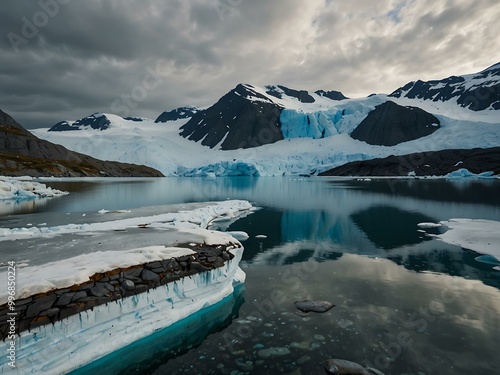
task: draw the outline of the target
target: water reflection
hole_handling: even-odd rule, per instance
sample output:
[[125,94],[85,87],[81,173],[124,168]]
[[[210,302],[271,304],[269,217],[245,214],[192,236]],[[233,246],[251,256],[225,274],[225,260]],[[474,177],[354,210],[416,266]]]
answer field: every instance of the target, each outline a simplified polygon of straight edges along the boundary
[[375,206],[351,214],[350,217],[357,227],[361,229],[370,241],[377,247],[387,250],[398,248],[407,245],[413,245],[424,241],[427,237],[422,237],[421,233],[417,232],[417,224],[424,222],[436,222],[436,219],[419,213],[405,211],[395,207],[389,206]]
[[244,302],[244,285],[237,286],[233,293],[217,304],[206,308],[195,314],[177,323],[98,360],[70,374],[74,375],[97,374],[97,373],[110,375],[117,374],[137,374],[168,373],[163,370],[168,361],[198,347],[210,335],[220,331],[229,326],[233,320],[238,317],[240,309]]

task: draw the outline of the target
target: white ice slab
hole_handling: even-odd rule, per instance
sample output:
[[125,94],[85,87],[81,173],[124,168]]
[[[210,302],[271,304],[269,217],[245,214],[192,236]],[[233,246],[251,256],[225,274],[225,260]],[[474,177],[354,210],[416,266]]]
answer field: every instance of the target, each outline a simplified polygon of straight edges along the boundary
[[32,177],[25,177],[17,178],[0,176],[0,200],[8,200],[15,199],[13,200],[33,199],[39,197],[53,197],[68,194],[68,193],[48,187],[44,184],[32,181]]
[[476,219],[451,219],[447,221],[442,221],[439,223],[448,228],[446,232],[435,237],[444,242],[460,246],[464,248],[472,250],[482,254],[488,254],[500,259],[500,221],[496,221]]
[[187,228],[196,228],[200,227],[205,228],[215,219],[223,217],[226,218],[234,218],[239,212],[249,210],[252,206],[248,201],[236,200],[228,200],[230,201],[215,202],[203,207],[190,211],[183,211],[143,217],[139,217],[96,223],[72,224],[50,227],[0,228],[0,241],[17,239],[41,237],[51,237],[62,234],[68,234],[123,230],[127,228],[132,228],[144,225],[152,227],[158,227],[178,229]]

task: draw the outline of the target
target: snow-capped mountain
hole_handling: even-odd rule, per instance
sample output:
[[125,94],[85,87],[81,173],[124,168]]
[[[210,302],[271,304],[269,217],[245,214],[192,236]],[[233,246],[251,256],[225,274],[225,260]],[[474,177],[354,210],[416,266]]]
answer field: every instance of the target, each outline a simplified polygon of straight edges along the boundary
[[[431,100],[401,91],[400,95],[379,94],[359,99],[344,99],[334,92],[296,90],[276,85],[260,87],[241,83],[210,107],[197,111],[192,117],[165,122],[170,126],[159,126],[151,120],[144,120],[139,124],[111,114],[103,114],[111,123],[104,132],[85,126],[78,132],[48,132],[42,129],[35,131],[38,136],[64,145],[72,149],[98,157],[128,162],[143,163],[172,176],[275,175],[320,173],[349,162],[398,155],[453,149],[491,148],[500,146],[500,114],[494,103],[482,110],[474,110],[457,102],[458,96],[452,96],[447,100]],[[477,74],[441,80],[467,82],[466,87],[471,90],[488,89],[495,86],[497,69],[491,68]],[[441,87],[436,83],[434,89]]]
[[[113,161],[104,161],[69,150],[59,144],[54,144],[49,141],[38,138],[24,128],[6,113],[0,110],[0,175],[17,176],[128,176],[159,177],[161,173],[143,165],[134,165],[121,163]],[[45,131],[44,134],[50,134]]]
[[[329,97],[344,97],[341,93],[334,91],[320,91],[311,94],[304,90],[291,89],[281,85],[269,85],[261,88],[248,84],[240,84],[224,96],[212,106],[195,114],[181,129],[180,135],[209,147],[214,148],[219,147],[223,150],[232,150],[256,147],[277,142],[285,138],[293,138],[295,133],[288,130],[288,124],[298,119],[290,113],[283,114],[285,110],[298,111],[318,111],[332,107],[337,100]],[[310,128],[307,133],[311,134],[313,138],[320,138],[326,134],[331,135],[326,126],[321,126],[315,118],[306,120]],[[306,133],[304,137],[310,137]]]
[[[111,126],[112,122],[105,114],[101,113],[95,113],[91,115],[75,121],[62,121],[58,123],[51,127],[48,131],[52,132],[67,131],[83,130],[88,128],[102,131],[107,129]],[[136,117],[129,117],[125,118],[121,119],[125,121],[136,122],[141,122],[148,119]]]
[[190,106],[185,107],[181,107],[170,111],[166,111],[161,114],[155,121],[155,123],[162,123],[170,121],[175,121],[181,119],[191,118],[195,113],[199,111],[198,107]]
[[398,98],[403,97],[414,99],[420,99],[438,102],[445,102],[452,101],[460,106],[465,107],[473,111],[481,111],[487,109],[500,110],[500,62],[494,65],[478,73],[460,76],[453,76],[440,80],[411,82],[393,92],[390,96]]

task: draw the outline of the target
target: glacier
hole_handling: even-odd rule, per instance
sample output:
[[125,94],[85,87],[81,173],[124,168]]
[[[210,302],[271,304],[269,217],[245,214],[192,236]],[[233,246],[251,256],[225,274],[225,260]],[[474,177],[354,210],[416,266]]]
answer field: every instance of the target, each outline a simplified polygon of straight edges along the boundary
[[[292,98],[279,99],[268,95],[265,89],[252,87],[258,92],[284,108],[280,116],[281,129],[284,140],[254,148],[224,151],[217,147],[213,149],[179,136],[180,129],[188,119],[169,121],[161,126],[151,120],[145,119],[139,123],[110,114],[106,114],[112,125],[104,131],[97,131],[88,127],[76,132],[49,132],[45,129],[34,129],[33,133],[39,137],[64,146],[72,150],[85,153],[101,159],[148,165],[159,170],[166,176],[204,177],[209,176],[271,176],[313,174],[322,172],[349,162],[419,152],[444,150],[498,147],[500,143],[500,122],[496,111],[474,112],[451,103],[435,102],[403,97],[396,98],[381,94],[359,99],[348,99],[337,102],[311,94],[317,100],[313,103],[302,103]],[[374,108],[390,99],[401,106],[415,106],[435,115],[441,123],[441,128],[429,136],[390,147],[371,145],[351,138],[350,134]]]

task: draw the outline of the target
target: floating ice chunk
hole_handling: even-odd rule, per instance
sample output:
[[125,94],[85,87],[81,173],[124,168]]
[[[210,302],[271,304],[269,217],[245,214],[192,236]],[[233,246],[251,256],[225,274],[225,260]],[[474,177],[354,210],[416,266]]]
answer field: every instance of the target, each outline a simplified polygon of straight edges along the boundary
[[53,197],[68,194],[68,192],[61,191],[48,187],[44,184],[32,181],[31,177],[14,178],[2,176],[0,176],[0,200],[13,200],[34,199],[40,197]]
[[481,173],[479,174],[475,174],[466,169],[463,168],[458,170],[451,172],[444,176],[444,177],[449,178],[466,178],[470,177],[483,178],[497,178],[497,176],[494,176],[494,172],[490,171]]
[[240,241],[244,241],[248,239],[249,237],[249,236],[246,232],[240,231],[228,231],[227,233],[234,237],[235,238]]
[[423,228],[438,228],[442,226],[442,224],[438,223],[430,223],[425,222],[417,224],[418,227]]
[[490,264],[498,266],[500,265],[500,260],[493,256],[489,255],[483,255],[476,257],[475,260],[482,263]]
[[500,257],[500,222],[496,221],[476,219],[452,219],[439,222],[448,229],[445,233],[436,236],[436,238],[444,242],[460,246],[463,248],[469,249],[482,254],[490,255],[499,259]]
[[268,237],[265,235],[256,235],[255,238],[260,238],[263,239]]

